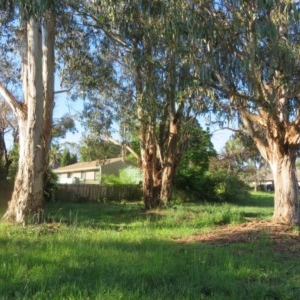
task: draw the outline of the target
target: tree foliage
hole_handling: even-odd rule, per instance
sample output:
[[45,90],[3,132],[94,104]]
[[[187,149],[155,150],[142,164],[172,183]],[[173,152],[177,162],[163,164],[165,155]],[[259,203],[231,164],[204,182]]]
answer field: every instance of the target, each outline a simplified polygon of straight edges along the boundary
[[242,180],[246,180],[249,184],[251,181],[256,182],[257,185],[265,176],[268,171],[267,162],[263,159],[254,142],[251,137],[242,132],[236,132],[226,143],[224,151],[221,153],[220,158],[227,167],[228,170],[234,175],[238,177]]
[[72,154],[68,148],[64,148],[64,149],[61,156],[60,162],[60,166],[62,167],[67,166],[72,164],[77,163],[77,155],[73,153]]
[[16,142],[18,134],[17,126],[16,124],[16,120],[13,116],[11,109],[9,107],[6,102],[2,101],[0,103],[0,179],[5,179],[9,176],[8,175],[9,168],[12,162],[12,160],[9,154],[9,152],[7,148],[6,138],[8,134],[12,135],[14,139],[14,142]]
[[61,139],[65,138],[66,134],[69,132],[74,133],[77,131],[73,117],[68,114],[66,114],[61,117],[61,118],[53,120],[53,126],[51,134],[52,134],[52,139],[58,140],[56,139]]
[[100,161],[108,158],[112,158],[119,157],[121,154],[121,147],[117,146],[98,138],[93,138],[90,136],[83,140],[83,144],[79,148],[80,157],[81,161],[87,161],[100,160]]
[[218,199],[216,191],[217,189],[217,182],[212,180],[207,174],[209,167],[209,162],[212,157],[216,156],[216,152],[211,142],[211,135],[207,132],[203,130],[195,119],[193,122],[189,124],[190,128],[186,133],[188,135],[182,144],[183,150],[182,158],[174,181],[177,194],[181,194],[181,197],[189,200],[198,201],[215,201]]

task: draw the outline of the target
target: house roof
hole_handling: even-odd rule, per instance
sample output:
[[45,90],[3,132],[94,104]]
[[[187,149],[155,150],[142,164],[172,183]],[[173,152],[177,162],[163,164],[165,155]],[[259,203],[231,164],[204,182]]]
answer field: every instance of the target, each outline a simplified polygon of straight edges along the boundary
[[87,162],[81,162],[66,166],[55,169],[53,169],[53,172],[56,173],[64,173],[71,172],[86,171],[99,170],[100,166],[107,165],[120,161],[124,161],[122,157],[116,157],[118,158],[113,158],[102,160],[98,160]]

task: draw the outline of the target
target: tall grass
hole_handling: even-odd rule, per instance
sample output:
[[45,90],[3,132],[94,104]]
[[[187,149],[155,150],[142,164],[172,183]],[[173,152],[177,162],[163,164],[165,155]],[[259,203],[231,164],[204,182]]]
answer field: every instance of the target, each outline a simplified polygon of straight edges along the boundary
[[[47,206],[46,213],[49,222],[38,226],[19,227],[3,223],[0,226],[0,299],[165,299],[300,299],[300,268],[297,257],[289,256],[274,252],[271,242],[267,235],[263,235],[253,243],[247,244],[239,243],[228,245],[210,245],[202,243],[178,243],[177,238],[189,236],[222,224],[243,222],[246,213],[250,214],[252,206],[228,205],[178,205],[169,210],[145,212],[140,204],[70,204],[52,203]],[[266,205],[265,209],[269,211],[268,216],[272,214],[272,207]],[[252,198],[253,206],[257,199]],[[267,218],[267,211],[263,216]]]

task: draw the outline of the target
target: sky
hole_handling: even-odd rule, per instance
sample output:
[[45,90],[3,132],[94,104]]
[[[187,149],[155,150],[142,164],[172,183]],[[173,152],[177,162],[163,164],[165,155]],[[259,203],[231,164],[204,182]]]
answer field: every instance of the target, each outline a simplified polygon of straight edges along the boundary
[[233,132],[227,129],[221,129],[214,132],[211,140],[217,153],[220,153],[223,149],[226,143],[229,139]]

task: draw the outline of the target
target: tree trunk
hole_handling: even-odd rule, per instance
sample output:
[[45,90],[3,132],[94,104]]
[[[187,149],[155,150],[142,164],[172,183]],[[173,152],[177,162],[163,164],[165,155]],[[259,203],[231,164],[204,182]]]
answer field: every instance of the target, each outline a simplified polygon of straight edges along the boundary
[[295,170],[296,150],[283,154],[277,151],[275,157],[277,158],[269,163],[273,172],[275,193],[274,198],[274,209],[273,220],[275,223],[293,225],[299,224],[299,189]]
[[257,180],[255,180],[254,185],[254,191],[257,192],[258,190],[258,184]]
[[[294,127],[284,127],[287,122],[287,118],[283,120],[278,124],[269,116],[262,115],[269,121],[267,129],[264,133],[265,139],[261,139],[260,135],[254,129],[254,125],[248,115],[244,111],[240,111],[243,123],[245,127],[254,140],[257,147],[262,156],[269,164],[273,173],[274,185],[274,208],[273,221],[278,224],[295,225],[300,224],[299,207],[299,189],[296,174],[296,158],[299,145],[299,135],[293,131]],[[257,127],[261,126],[265,129],[260,123]]]
[[167,143],[164,157],[163,166],[161,187],[160,198],[163,205],[166,206],[168,201],[170,201],[172,195],[172,191],[173,179],[176,167],[176,163],[178,159],[176,156],[177,152],[177,146],[179,130],[180,119],[181,115],[182,103],[177,108],[176,112],[176,97],[175,93],[176,89],[175,85],[176,81],[175,73],[176,71],[176,66],[175,53],[173,47],[174,46],[170,46],[167,57],[166,78],[166,98],[168,115],[166,116],[165,123],[168,126]]
[[178,120],[175,118],[171,120],[169,128],[169,140],[165,159],[163,169],[161,185],[161,189],[160,198],[163,205],[166,206],[172,195],[172,190],[173,180],[176,170],[176,165],[177,159],[176,155],[177,151],[178,132],[179,128]]
[[[156,208],[160,206],[160,191],[161,183],[160,178],[159,165],[157,159],[157,147],[155,137],[155,128],[152,117],[151,119],[145,110],[143,96],[144,98],[143,92],[142,69],[140,63],[137,63],[135,69],[135,80],[136,94],[138,110],[139,132],[139,136],[141,144],[141,165],[143,181],[143,198],[145,209],[151,209]],[[138,44],[136,40],[134,47],[135,50],[138,54]]]
[[[18,223],[26,223],[30,217],[35,217],[40,218],[43,204],[43,192],[44,188],[43,179],[44,170],[43,159],[43,97],[42,64],[42,36],[40,22],[32,17],[27,24],[27,35],[28,41],[27,56],[27,65],[23,70],[23,76],[27,77],[23,81],[27,78],[28,86],[24,87],[24,98],[27,110],[25,114],[19,114],[18,119],[20,131],[19,164],[13,194],[8,209],[3,218],[10,221],[14,221]],[[24,70],[27,70],[27,75],[24,75]]]
[[49,161],[49,152],[51,144],[52,136],[53,111],[54,107],[54,74],[55,58],[54,54],[55,36],[55,14],[50,10],[45,13],[43,31],[44,35],[43,46],[43,77],[44,99],[43,134],[44,141],[43,148],[44,154],[43,152],[44,178],[44,186],[46,187],[48,181],[49,171],[48,173]]
[[160,197],[160,193],[161,181],[159,177],[159,171],[155,173],[155,163],[156,159],[150,151],[146,150],[142,152],[146,152],[142,155],[142,164],[143,186],[143,196],[145,207],[146,209],[150,209],[157,208],[161,206]]

